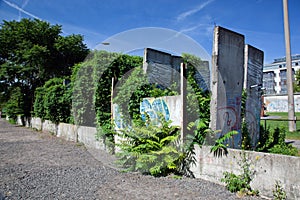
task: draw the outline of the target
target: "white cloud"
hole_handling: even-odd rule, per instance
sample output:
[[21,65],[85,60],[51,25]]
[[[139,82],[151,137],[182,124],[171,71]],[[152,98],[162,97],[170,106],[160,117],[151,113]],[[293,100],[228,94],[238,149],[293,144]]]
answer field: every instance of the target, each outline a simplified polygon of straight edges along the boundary
[[[28,0],[24,0],[22,4],[21,9],[23,9],[24,11],[24,9],[28,3],[30,1]],[[19,20],[21,20],[22,14],[22,13],[19,9]]]
[[195,8],[182,13],[179,16],[178,14],[177,21],[181,21],[185,19],[185,18],[198,12],[204,8],[209,4],[213,2],[215,0],[208,0],[199,5]]
[[[25,14],[33,18],[41,20],[40,18],[31,13],[26,11],[17,5],[6,0],[3,0],[3,2],[4,2],[9,6],[13,8],[14,8],[20,12]],[[28,2],[27,3],[25,2],[26,3],[25,5],[25,7]]]
[[202,26],[207,26],[204,24],[200,24],[186,28],[180,30],[181,33],[185,33],[193,31],[201,27]]

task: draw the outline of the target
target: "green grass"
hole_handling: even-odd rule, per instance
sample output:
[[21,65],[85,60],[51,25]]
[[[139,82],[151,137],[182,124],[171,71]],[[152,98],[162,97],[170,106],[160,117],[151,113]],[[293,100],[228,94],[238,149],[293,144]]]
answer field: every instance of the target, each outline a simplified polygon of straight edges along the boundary
[[[267,127],[270,127],[271,130],[273,130],[277,127],[284,127],[287,131],[286,139],[293,139],[300,140],[300,121],[297,121],[296,124],[296,132],[289,132],[288,129],[288,121],[281,121],[271,120],[267,120],[266,123]],[[279,119],[288,119],[288,113],[286,112],[268,112],[267,115],[270,116],[278,116],[282,117]],[[298,120],[300,120],[300,112],[296,112],[295,114]],[[264,125],[264,120],[261,120],[261,125],[265,126]]]

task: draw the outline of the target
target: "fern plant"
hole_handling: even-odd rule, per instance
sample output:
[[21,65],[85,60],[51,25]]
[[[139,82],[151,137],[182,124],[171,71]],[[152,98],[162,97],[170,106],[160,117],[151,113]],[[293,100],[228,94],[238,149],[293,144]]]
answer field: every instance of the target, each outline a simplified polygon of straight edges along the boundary
[[115,145],[120,147],[121,151],[117,153],[118,158],[118,163],[127,171],[137,171],[155,176],[165,176],[171,173],[178,174],[180,170],[180,164],[184,159],[185,155],[179,145],[179,128],[175,126],[171,126],[171,121],[166,121],[164,117],[159,117],[158,120],[160,125],[158,126],[153,124],[150,120],[146,120],[146,122],[139,120],[132,124],[132,126],[122,131],[118,135],[122,138],[120,143]]
[[211,152],[213,152],[214,156],[217,157],[223,157],[221,156],[226,155],[227,157],[228,152],[226,144],[225,145],[226,141],[227,141],[233,137],[231,136],[238,134],[238,132],[236,131],[231,131],[227,133],[222,136],[216,140],[215,145],[211,147]]

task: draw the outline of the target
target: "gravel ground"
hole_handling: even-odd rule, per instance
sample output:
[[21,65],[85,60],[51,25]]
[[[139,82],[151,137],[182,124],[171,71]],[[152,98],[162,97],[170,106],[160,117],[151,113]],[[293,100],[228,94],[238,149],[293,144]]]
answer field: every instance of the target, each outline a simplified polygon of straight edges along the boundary
[[[229,192],[224,187],[204,180],[184,178],[179,180],[170,177],[156,178],[135,173],[121,173],[109,162],[115,159],[105,152],[97,151],[98,156],[104,159],[102,162],[94,158],[93,153],[81,145],[63,140],[46,133],[38,132],[26,128],[8,124],[5,120],[0,119],[0,200],[7,199],[239,199],[236,195]],[[261,199],[258,197],[246,197],[245,199]]]

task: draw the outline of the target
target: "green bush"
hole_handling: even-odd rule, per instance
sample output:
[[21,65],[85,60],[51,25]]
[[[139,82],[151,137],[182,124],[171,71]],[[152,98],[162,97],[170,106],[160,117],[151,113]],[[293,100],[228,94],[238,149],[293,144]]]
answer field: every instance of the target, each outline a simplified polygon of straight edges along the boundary
[[12,122],[17,120],[17,115],[22,114],[20,115],[24,114],[24,97],[22,91],[20,87],[17,87],[12,90],[12,91],[9,99],[5,105],[4,109],[5,109],[7,115],[11,121]]
[[179,146],[179,128],[170,125],[170,121],[166,121],[164,117],[159,118],[160,126],[154,125],[151,121],[144,122],[140,121],[135,123],[130,127],[118,134],[121,138],[121,143],[117,145],[121,148],[121,152],[117,153],[119,160],[119,164],[128,171],[137,171],[155,176],[165,176],[171,173],[180,174],[180,167],[185,155],[181,150]]
[[34,116],[39,117],[42,119],[45,119],[45,112],[44,103],[45,89],[44,87],[40,87],[35,90],[35,100],[33,105],[34,109]]
[[64,85],[60,84],[61,85],[55,85],[48,88],[47,87],[47,92],[45,96],[44,102],[45,114],[45,118],[50,120],[51,121],[56,123],[63,122],[68,123],[70,118],[71,103],[71,99],[68,93],[67,94],[67,89]]
[[63,122],[67,123],[70,121],[71,101],[71,90],[67,86],[63,84],[64,80],[63,78],[53,78],[46,82],[44,86],[36,89],[35,96],[34,109],[34,113],[36,117],[40,117],[44,120],[47,119],[55,123]]
[[269,151],[271,153],[287,155],[293,156],[297,156],[298,154],[298,150],[297,148],[292,146],[291,144],[287,144],[283,145],[282,144],[279,144],[275,145],[267,151]]
[[286,131],[287,130],[283,127],[279,128],[278,127],[276,128],[271,132],[269,128],[265,130],[261,125],[261,129],[259,143],[257,149],[259,151],[271,153],[287,155],[294,156],[298,155],[298,149],[290,144],[285,143]]
[[224,172],[224,176],[225,177],[220,180],[226,184],[226,188],[231,192],[237,192],[243,195],[257,195],[258,191],[253,190],[250,185],[250,184],[253,179],[255,172],[255,171],[250,169],[251,165],[251,161],[247,158],[246,154],[244,151],[241,153],[242,159],[239,163],[238,161],[239,167],[240,165],[242,169],[242,173],[239,175],[237,175],[231,172]]

